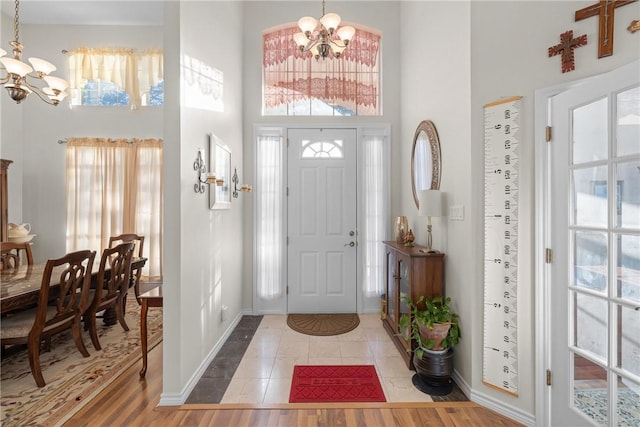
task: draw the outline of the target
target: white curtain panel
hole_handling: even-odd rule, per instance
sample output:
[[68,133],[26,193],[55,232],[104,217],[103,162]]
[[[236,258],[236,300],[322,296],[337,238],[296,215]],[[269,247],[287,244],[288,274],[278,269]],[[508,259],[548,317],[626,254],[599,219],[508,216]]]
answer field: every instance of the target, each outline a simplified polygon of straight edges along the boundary
[[281,136],[262,135],[257,137],[256,158],[256,183],[254,188],[256,205],[256,289],[258,298],[269,300],[278,298],[282,295],[284,286],[283,260],[284,252],[284,214],[283,210],[284,174],[284,142]]
[[366,297],[380,296],[383,292],[384,276],[384,253],[382,243],[385,239],[389,215],[388,211],[389,202],[387,153],[385,136],[363,136],[363,180],[364,198],[363,202],[364,208],[364,241],[360,243],[364,249],[364,262],[363,289]]
[[162,186],[163,141],[156,139],[134,140],[98,138],[69,138],[67,145],[66,156],[67,180],[67,231],[66,252],[89,249],[101,252],[108,246],[109,237],[125,233],[134,233],[145,236],[144,255],[148,260],[142,272],[144,277],[156,281],[162,279]]

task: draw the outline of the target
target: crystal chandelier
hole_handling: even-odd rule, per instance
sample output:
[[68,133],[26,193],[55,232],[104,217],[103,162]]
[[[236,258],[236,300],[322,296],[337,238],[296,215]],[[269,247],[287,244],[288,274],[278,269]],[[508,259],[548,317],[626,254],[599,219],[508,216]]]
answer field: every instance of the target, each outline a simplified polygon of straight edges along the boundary
[[325,14],[325,1],[322,1],[322,16],[319,21],[309,16],[302,17],[298,21],[298,25],[302,32],[294,34],[294,40],[302,52],[311,51],[316,60],[320,58],[325,59],[331,54],[337,58],[339,58],[348,45],[355,33],[355,28],[351,26],[345,26],[338,28],[342,18],[336,13],[329,13]]
[[[65,91],[69,86],[69,83],[63,79],[48,75],[52,72],[56,70],[56,66],[45,60],[32,57],[28,59],[32,66],[29,65],[21,60],[23,46],[19,41],[19,0],[15,0],[15,7],[14,30],[14,41],[9,43],[13,49],[13,58],[4,56],[8,53],[0,47],[0,62],[6,72],[5,76],[0,75],[0,84],[4,85],[12,99],[18,103],[24,100],[31,92],[35,93],[44,101],[55,106],[68,95]],[[48,86],[40,89],[28,80],[38,79],[43,80]]]

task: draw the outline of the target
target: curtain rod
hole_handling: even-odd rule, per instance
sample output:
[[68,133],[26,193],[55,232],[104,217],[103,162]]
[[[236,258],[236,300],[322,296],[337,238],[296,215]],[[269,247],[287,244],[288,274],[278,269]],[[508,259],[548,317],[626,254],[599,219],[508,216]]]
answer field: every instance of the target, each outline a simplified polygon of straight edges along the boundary
[[[109,139],[116,139],[121,141],[125,140],[128,143],[134,143],[135,140],[134,139],[118,138],[106,138]],[[68,138],[64,138],[66,139],[61,139],[57,141],[59,145],[60,144],[65,144],[68,142]]]

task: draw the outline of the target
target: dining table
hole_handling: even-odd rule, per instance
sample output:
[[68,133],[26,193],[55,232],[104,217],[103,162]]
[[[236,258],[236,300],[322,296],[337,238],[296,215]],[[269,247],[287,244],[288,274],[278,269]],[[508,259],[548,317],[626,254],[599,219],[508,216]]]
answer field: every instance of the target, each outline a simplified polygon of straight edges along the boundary
[[[41,287],[43,274],[45,269],[46,263],[37,263],[39,264],[28,265],[24,264],[15,269],[9,269],[0,271],[0,315],[29,308],[37,304]],[[59,284],[57,281],[66,266],[62,265],[54,268],[51,277],[49,296],[49,301],[55,301],[59,294]],[[145,266],[147,257],[135,257],[132,259],[131,270],[130,287],[134,285],[135,279],[133,272]],[[100,263],[94,262],[92,268],[92,287],[96,284]],[[102,319],[107,324],[115,323],[115,318],[111,320],[109,315]],[[109,266],[105,272],[108,275]]]

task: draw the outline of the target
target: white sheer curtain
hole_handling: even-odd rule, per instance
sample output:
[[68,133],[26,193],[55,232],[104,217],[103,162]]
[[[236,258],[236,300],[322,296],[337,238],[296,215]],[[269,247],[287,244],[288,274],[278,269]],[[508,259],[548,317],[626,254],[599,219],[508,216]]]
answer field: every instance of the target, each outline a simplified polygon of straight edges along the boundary
[[364,272],[362,286],[366,297],[380,296],[383,292],[384,278],[384,252],[381,242],[385,240],[389,215],[389,197],[388,184],[389,180],[387,154],[386,137],[379,135],[364,135],[363,140],[363,186],[364,192],[363,199],[364,211],[363,238],[361,242],[364,252]]
[[255,212],[256,218],[256,293],[259,298],[269,300],[278,298],[282,295],[284,286],[284,276],[283,272],[284,264],[284,220],[285,216],[283,211],[284,171],[284,141],[282,136],[268,135],[261,135],[257,137],[256,154],[255,200],[256,206]]
[[67,195],[67,223],[66,248],[67,252],[84,249],[89,249],[101,252],[108,244],[109,236],[125,233],[135,233],[145,236],[144,255],[148,260],[142,274],[150,280],[162,280],[162,185],[163,142],[157,139],[133,140],[98,138],[70,138],[67,143],[66,157]]

